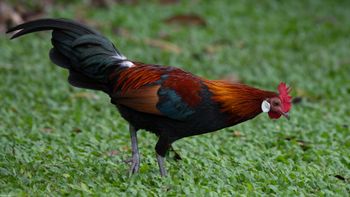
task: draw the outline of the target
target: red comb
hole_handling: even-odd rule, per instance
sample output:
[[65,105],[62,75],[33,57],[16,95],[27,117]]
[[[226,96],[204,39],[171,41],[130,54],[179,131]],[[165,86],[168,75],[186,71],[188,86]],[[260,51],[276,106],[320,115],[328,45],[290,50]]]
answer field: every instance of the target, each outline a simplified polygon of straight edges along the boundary
[[288,87],[285,83],[281,82],[278,87],[279,97],[281,99],[283,111],[286,113],[290,110],[291,106],[291,98],[293,98],[289,95],[290,91],[290,87]]

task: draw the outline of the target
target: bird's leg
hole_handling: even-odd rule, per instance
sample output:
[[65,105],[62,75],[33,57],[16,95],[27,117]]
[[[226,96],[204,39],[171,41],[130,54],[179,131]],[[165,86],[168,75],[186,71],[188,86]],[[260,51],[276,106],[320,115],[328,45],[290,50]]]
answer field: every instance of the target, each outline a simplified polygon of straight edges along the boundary
[[156,152],[156,156],[158,164],[160,171],[161,176],[163,177],[167,176],[167,171],[165,167],[165,163],[164,158],[166,158],[162,156],[157,153]]
[[171,144],[168,139],[168,138],[164,136],[160,136],[155,148],[156,152],[156,156],[158,164],[160,171],[161,176],[163,177],[167,176],[167,172],[165,166],[165,156],[171,145]]
[[132,163],[130,167],[129,174],[130,175],[137,173],[139,169],[140,165],[140,157],[138,148],[137,135],[137,131],[134,126],[133,127],[130,123],[129,128],[129,130],[131,139],[132,155]]

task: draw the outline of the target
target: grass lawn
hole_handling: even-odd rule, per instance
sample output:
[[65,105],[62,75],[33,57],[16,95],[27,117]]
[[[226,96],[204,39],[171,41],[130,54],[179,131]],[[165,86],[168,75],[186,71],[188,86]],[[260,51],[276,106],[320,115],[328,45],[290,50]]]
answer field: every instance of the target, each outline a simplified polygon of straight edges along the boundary
[[[182,157],[182,161],[176,161],[169,155],[166,163],[170,176],[164,179],[160,177],[155,157],[154,147],[157,139],[153,134],[143,131],[139,132],[139,143],[141,155],[141,169],[138,175],[128,177],[128,164],[123,161],[131,156],[128,126],[104,93],[70,87],[66,80],[67,72],[49,62],[50,36],[48,32],[28,36],[11,41],[8,36],[1,35],[0,42],[0,196],[25,196],[74,194],[79,195],[117,194],[147,196],[185,195],[192,194],[196,196],[264,195],[289,196],[347,196],[350,192],[350,103],[350,1],[247,1],[243,4],[236,1],[201,1],[197,0],[168,5],[148,3],[114,5],[108,8],[92,8],[82,4],[52,7],[45,17],[59,17],[85,19],[86,23],[93,26],[113,41],[129,59],[150,63],[177,66],[201,76],[213,79],[238,77],[244,83],[265,89],[276,90],[279,81],[284,81],[293,87],[293,95],[302,99],[293,106],[290,122],[283,118],[272,122],[265,113],[248,122],[213,133],[183,139],[174,143],[174,147]],[[190,25],[168,24],[163,21],[173,15],[194,13],[202,17],[206,25]]]

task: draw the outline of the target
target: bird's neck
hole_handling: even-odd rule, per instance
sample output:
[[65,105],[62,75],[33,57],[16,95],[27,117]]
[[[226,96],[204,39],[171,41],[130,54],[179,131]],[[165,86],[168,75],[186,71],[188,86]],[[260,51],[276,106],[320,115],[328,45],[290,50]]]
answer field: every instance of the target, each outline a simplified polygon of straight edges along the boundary
[[206,81],[205,83],[212,94],[212,100],[219,104],[221,112],[229,115],[230,122],[235,123],[241,122],[249,119],[253,118],[262,112],[261,105],[264,100],[278,95],[274,92],[262,90],[245,85],[244,84],[234,83],[227,81],[210,81]]

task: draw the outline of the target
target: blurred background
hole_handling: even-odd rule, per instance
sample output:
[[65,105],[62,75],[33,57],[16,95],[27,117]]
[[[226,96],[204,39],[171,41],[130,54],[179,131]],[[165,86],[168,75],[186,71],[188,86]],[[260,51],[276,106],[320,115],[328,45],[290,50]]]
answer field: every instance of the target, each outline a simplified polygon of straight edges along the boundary
[[[350,192],[350,137],[349,133],[350,67],[350,0],[265,1],[155,0],[151,1],[131,0],[48,0],[36,1],[14,0],[0,2],[0,189],[0,195],[37,195],[43,192],[59,195],[76,194],[117,194],[121,192],[131,195],[159,195],[166,192],[170,195],[187,194],[242,195],[332,195],[347,196]],[[67,74],[63,69],[53,66],[48,57],[50,46],[50,34],[46,31],[10,41],[5,29],[26,21],[47,17],[70,18],[95,28],[115,43],[118,49],[130,59],[141,62],[176,66],[208,79],[226,79],[245,83],[261,88],[275,91],[279,82],[284,81],[292,87],[293,105],[291,120],[270,121],[267,116],[260,116],[251,121],[222,131],[181,140],[173,145],[183,158],[180,163],[170,159],[167,165],[172,176],[165,180],[160,179],[153,156],[156,137],[148,132],[140,132],[139,142],[142,156],[141,175],[131,178],[127,176],[128,165],[122,162],[130,156],[129,137],[126,123],[110,103],[107,96],[99,92],[73,88],[66,82]]]

